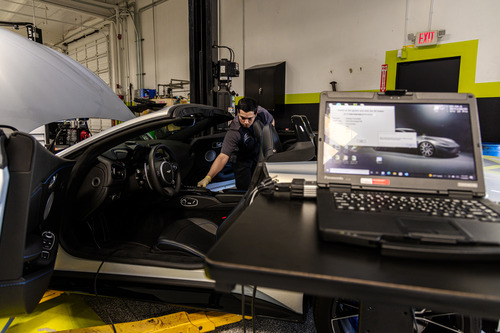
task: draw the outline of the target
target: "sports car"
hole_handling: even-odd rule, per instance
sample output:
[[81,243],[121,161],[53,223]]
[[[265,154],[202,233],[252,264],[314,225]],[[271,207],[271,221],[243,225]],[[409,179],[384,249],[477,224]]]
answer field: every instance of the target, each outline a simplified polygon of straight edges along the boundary
[[[226,125],[234,118],[229,112],[211,106],[192,104],[179,104],[137,118],[101,79],[65,55],[4,29],[0,29],[0,44],[3,51],[0,55],[0,93],[3,101],[0,110],[0,313],[3,317],[32,312],[47,288],[137,299],[236,313],[241,313],[242,287],[229,294],[216,292],[214,281],[207,278],[204,271],[204,255],[248,204],[249,192],[234,190],[234,176],[229,165],[215,178],[207,189],[196,186],[220,151]],[[28,133],[41,125],[73,118],[109,118],[123,122],[54,154]],[[242,292],[254,300],[255,314],[297,320],[304,319],[306,297],[299,293],[261,288],[254,290],[245,286]],[[262,182],[261,170],[258,166],[253,184]],[[274,146],[268,147],[267,156],[278,153]]]
[[[429,136],[425,134],[417,134],[416,138],[417,140],[416,144],[417,144],[416,148],[401,148],[377,147],[376,150],[407,152],[418,154],[427,157],[456,157],[460,152],[460,145],[452,139],[443,137],[433,136]],[[416,133],[416,130],[409,128],[396,128],[395,132]]]

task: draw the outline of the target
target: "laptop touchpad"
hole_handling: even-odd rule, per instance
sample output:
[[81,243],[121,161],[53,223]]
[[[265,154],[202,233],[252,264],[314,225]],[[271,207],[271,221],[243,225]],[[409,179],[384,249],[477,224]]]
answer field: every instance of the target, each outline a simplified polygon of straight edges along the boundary
[[401,227],[406,236],[411,238],[434,242],[454,242],[460,240],[466,240],[469,238],[464,230],[449,220],[439,220],[411,219],[405,219],[401,218],[399,221]]

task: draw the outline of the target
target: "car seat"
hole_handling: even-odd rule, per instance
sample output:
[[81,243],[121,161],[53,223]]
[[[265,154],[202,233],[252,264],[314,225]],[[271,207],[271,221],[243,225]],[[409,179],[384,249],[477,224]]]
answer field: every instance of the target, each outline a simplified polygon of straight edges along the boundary
[[268,162],[280,162],[303,161],[310,161],[316,159],[316,148],[313,140],[308,137],[309,139],[305,141],[297,141],[285,150],[283,150],[278,134],[275,128],[272,124],[267,124],[262,131],[262,151],[264,160]]
[[303,115],[293,115],[291,118],[292,124],[294,125],[296,136],[297,142],[306,142],[311,141],[316,147],[317,141],[316,143],[317,138],[313,131],[307,116]]
[[209,250],[222,235],[226,232],[241,213],[246,206],[247,196],[242,196],[241,200],[220,226],[210,220],[202,218],[186,218],[178,220],[168,224],[162,231],[157,240],[156,249],[162,251],[174,251],[183,253],[190,256],[198,257],[204,259]]

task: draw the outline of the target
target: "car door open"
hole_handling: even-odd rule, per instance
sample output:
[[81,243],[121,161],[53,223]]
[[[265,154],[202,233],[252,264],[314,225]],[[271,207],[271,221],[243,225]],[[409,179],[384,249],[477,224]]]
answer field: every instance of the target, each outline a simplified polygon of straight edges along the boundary
[[0,164],[2,180],[0,198],[0,213],[4,214],[0,226],[0,295],[0,316],[12,316],[33,311],[43,295],[50,281],[55,261],[57,249],[58,214],[60,206],[63,204],[65,185],[74,162],[56,156],[49,152],[30,135],[12,130],[8,136],[0,129],[0,149],[1,157]]

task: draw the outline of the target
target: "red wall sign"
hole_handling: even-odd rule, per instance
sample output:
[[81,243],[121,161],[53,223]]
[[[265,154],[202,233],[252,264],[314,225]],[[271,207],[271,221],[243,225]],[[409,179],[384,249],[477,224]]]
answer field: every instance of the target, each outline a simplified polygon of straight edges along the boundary
[[387,77],[387,72],[388,66],[387,64],[383,64],[381,67],[381,75],[380,90],[381,92],[385,92],[386,91]]
[[432,45],[436,45],[438,41],[438,30],[434,30],[434,31],[421,32],[416,35],[415,43],[415,47]]

